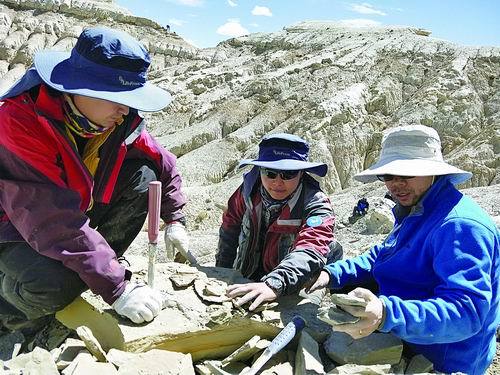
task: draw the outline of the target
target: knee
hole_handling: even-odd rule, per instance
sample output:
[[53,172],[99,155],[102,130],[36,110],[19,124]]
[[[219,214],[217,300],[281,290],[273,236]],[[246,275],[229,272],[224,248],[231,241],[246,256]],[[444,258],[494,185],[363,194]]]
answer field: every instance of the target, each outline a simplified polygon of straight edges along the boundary
[[335,240],[330,243],[329,248],[329,253],[327,257],[327,262],[325,263],[329,264],[333,263],[338,260],[342,259],[343,255],[343,248],[341,244],[337,241]]
[[52,314],[64,308],[69,304],[86,289],[85,285],[76,274],[70,275],[65,278],[37,279],[23,283],[8,277],[4,278],[2,284],[2,293],[5,299],[18,310],[22,312],[30,321],[46,315]]

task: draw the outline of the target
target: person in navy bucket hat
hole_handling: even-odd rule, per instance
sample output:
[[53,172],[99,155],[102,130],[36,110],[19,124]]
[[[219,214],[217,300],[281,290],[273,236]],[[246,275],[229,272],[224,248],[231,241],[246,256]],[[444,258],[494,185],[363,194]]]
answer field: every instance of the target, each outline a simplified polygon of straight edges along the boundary
[[293,134],[280,133],[266,136],[260,141],[258,158],[241,160],[239,167],[253,165],[252,169],[244,175],[242,184],[229,199],[219,232],[218,251],[216,257],[216,266],[238,269],[244,276],[254,281],[246,284],[235,284],[228,287],[227,296],[237,299],[237,304],[243,305],[250,301],[249,309],[254,311],[261,303],[273,301],[282,295],[297,293],[328,262],[342,258],[342,248],[334,237],[334,227],[335,219],[333,209],[328,198],[321,190],[318,183],[309,173],[322,177],[327,174],[327,164],[308,161],[309,145],[305,140]]
[[261,167],[282,170],[303,170],[317,175],[321,177],[325,176],[327,172],[327,167],[326,163],[308,162],[309,146],[307,142],[298,136],[290,134],[281,133],[279,134],[272,134],[263,138],[259,145],[259,154],[257,159],[246,159],[239,162],[239,168],[249,164]]
[[0,98],[0,242],[0,329],[35,332],[87,288],[99,295],[121,315],[137,323],[150,321],[158,314],[164,303],[163,295],[148,286],[130,281],[131,273],[118,261],[142,228],[147,215],[148,183],[157,179],[162,182],[161,218],[166,222],[165,237],[167,248],[179,251],[192,262],[196,261],[188,250],[189,239],[185,227],[185,216],[182,210],[186,201],[181,189],[181,178],[176,168],[176,157],[161,146],[148,132],[139,111],[148,112],[162,110],[171,100],[170,93],[146,81],[151,59],[144,46],[126,32],[103,27],[96,27],[83,30],[71,52],[43,51],[36,53],[33,66]]
[[151,62],[150,56],[144,46],[127,33],[104,27],[97,27],[84,30],[79,37],[75,46],[70,52],[48,50],[37,52],[34,58],[34,70],[38,75],[37,80],[29,80],[25,76],[6,93],[1,97],[9,97],[14,96],[28,89],[35,84],[42,81],[53,89],[63,92],[111,101],[145,112],[153,112],[161,110],[171,102],[171,95],[166,91],[146,81],[146,74]]

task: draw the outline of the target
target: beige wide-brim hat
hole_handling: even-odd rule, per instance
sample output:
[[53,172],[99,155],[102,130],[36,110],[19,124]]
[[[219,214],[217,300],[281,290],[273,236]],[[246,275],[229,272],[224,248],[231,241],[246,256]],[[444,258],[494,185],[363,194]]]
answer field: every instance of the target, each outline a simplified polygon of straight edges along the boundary
[[432,176],[451,175],[450,181],[454,184],[459,184],[469,179],[472,175],[472,173],[457,168],[445,162],[442,155],[440,138],[437,132],[433,129],[429,127],[421,125],[408,125],[406,126],[400,126],[389,130],[384,136],[382,142],[382,150],[378,161],[367,169],[354,176],[355,180],[366,183],[372,182],[377,180],[377,175],[383,175],[387,174],[401,176]]

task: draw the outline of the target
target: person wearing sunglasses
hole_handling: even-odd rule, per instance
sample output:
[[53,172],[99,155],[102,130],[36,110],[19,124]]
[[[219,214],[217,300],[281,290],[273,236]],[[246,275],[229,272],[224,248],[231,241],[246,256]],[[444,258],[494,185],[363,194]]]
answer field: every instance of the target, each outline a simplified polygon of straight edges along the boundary
[[246,277],[256,282],[251,283],[230,285],[227,292],[228,296],[234,298],[239,305],[251,302],[249,309],[253,310],[263,302],[273,301],[281,295],[295,293],[316,274],[322,269],[328,259],[335,260],[342,257],[342,248],[334,239],[334,213],[328,197],[321,191],[319,184],[309,173],[322,177],[327,173],[327,164],[308,161],[309,144],[296,135],[280,133],[269,135],[263,138],[259,145],[259,154],[257,159],[240,161],[239,167],[253,165],[252,169],[244,175],[243,182],[230,198],[220,229],[216,266],[238,269]]
[[[365,308],[345,307],[348,312],[361,318],[356,324],[334,326],[335,330],[347,333],[357,340],[377,330],[391,333],[402,339],[408,352],[422,355],[432,362],[436,371],[448,373],[484,374],[496,352],[496,330],[500,322],[500,254],[500,237],[498,229],[489,215],[470,198],[461,193],[455,186],[468,180],[472,174],[452,166],[443,160],[439,135],[434,129],[421,125],[408,125],[390,129],[383,139],[379,161],[353,178],[362,182],[383,181],[397,204],[394,208],[395,226],[383,243],[376,245],[363,254],[351,259],[341,260],[326,266],[308,291],[326,287],[334,290],[350,288],[352,295],[363,298],[367,303]],[[377,295],[363,286],[374,282],[378,286]]]

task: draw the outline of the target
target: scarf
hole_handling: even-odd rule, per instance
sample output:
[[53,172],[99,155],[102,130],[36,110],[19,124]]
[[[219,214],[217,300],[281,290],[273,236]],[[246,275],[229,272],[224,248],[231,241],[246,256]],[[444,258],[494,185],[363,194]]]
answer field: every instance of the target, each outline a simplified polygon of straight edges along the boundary
[[293,195],[293,193],[288,197],[282,200],[277,200],[271,197],[271,196],[264,187],[265,186],[261,185],[260,190],[263,205],[262,216],[262,228],[264,232],[265,232],[271,223],[275,221],[281,212],[283,207],[289,200]]
[[68,128],[74,133],[84,138],[92,138],[98,135],[102,134],[108,130],[107,128],[97,125],[93,123],[84,116],[78,109],[74,103],[70,95],[64,93],[64,99],[63,106],[65,117],[65,122]]
[[74,137],[76,135],[88,139],[84,147],[83,153],[81,156],[84,163],[92,176],[94,176],[100,160],[98,152],[100,148],[114,130],[116,126],[109,128],[102,127],[92,123],[77,109],[69,95],[64,94],[64,110],[65,118],[64,122],[66,126],[66,134],[76,147],[77,143]]

